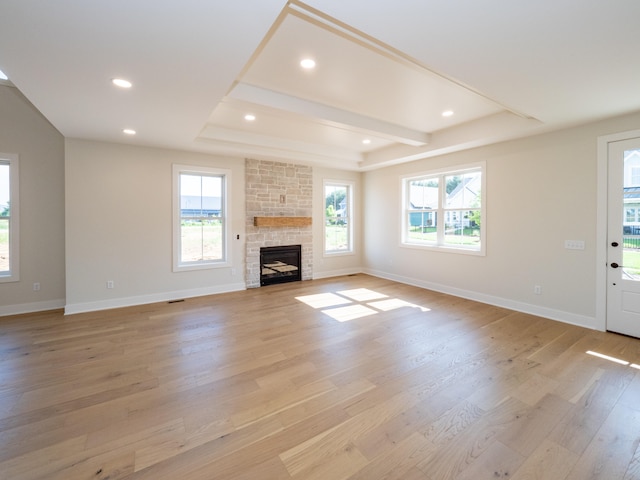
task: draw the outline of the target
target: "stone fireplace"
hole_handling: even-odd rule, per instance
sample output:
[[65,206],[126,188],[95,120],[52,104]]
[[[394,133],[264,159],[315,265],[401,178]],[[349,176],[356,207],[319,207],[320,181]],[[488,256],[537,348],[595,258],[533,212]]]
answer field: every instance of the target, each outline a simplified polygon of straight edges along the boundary
[[308,166],[269,161],[247,159],[245,163],[246,205],[246,288],[259,287],[261,282],[260,249],[266,247],[300,245],[301,249],[300,276],[303,281],[313,278],[313,238],[311,225],[292,225],[283,221],[283,225],[271,226],[255,226],[255,217],[312,217],[312,168]]

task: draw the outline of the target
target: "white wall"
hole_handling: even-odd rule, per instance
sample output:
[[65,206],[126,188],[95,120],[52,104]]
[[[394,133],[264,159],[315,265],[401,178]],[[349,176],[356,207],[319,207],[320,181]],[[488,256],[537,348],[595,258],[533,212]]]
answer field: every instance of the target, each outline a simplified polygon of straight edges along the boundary
[[[318,248],[314,248],[314,278],[365,270],[373,274],[590,327],[603,325],[596,317],[596,295],[602,283],[596,279],[596,256],[597,136],[637,129],[639,113],[561,131],[362,173],[314,167],[313,239]],[[108,308],[244,288],[245,179],[243,159],[63,138],[16,89],[0,86],[0,151],[20,155],[21,181],[21,282],[0,284],[0,315],[67,306],[68,312]],[[482,257],[417,250],[400,246],[400,176],[471,162],[484,159],[487,164],[486,220],[487,255]],[[171,271],[171,166],[174,162],[232,169],[232,267],[213,270],[176,273]],[[328,258],[322,254],[323,183],[324,179],[355,181],[355,216],[363,220],[355,233],[355,255]],[[586,248],[582,251],[564,249],[564,240],[585,240]],[[533,294],[533,285],[542,285],[542,295]],[[113,290],[105,288],[107,279],[116,282]],[[39,293],[32,290],[34,281],[42,284]]]
[[[245,288],[245,159],[71,139],[67,139],[65,168],[66,182],[66,272],[67,284],[66,313],[72,313],[231,291]],[[232,170],[231,200],[232,264],[229,268],[172,273],[171,173],[173,163],[225,168]],[[313,216],[314,276],[320,277],[361,271],[361,248],[357,246],[355,255],[329,258],[322,257],[323,215],[322,183],[325,178],[354,181],[356,186],[355,210],[357,215],[361,213],[361,173],[314,167],[313,172],[314,205]],[[111,279],[116,287],[108,290],[105,283]],[[362,237],[356,229],[356,240]]]
[[[19,155],[20,185],[20,278],[18,282],[0,283],[0,315],[20,313],[64,307],[65,290],[64,251],[64,138],[31,104],[16,88],[0,85],[0,152]],[[42,290],[33,292],[34,282],[39,282]]]
[[[322,278],[347,274],[358,273],[362,271],[362,254],[363,250],[362,223],[363,214],[362,197],[363,192],[362,173],[318,167],[313,167],[314,182],[313,186],[314,196],[313,230],[314,244],[314,278]],[[353,234],[354,238],[354,250],[352,254],[344,255],[324,255],[324,211],[325,207],[324,184],[325,180],[353,182],[354,188],[353,208],[354,228]]]
[[[365,238],[365,270],[377,275],[503,306],[593,328],[601,324],[596,319],[596,254],[597,136],[637,128],[640,115],[636,114],[566,130],[382,169],[366,173],[364,232]],[[486,256],[473,256],[420,250],[400,246],[400,176],[445,167],[452,167],[480,160],[486,161]],[[584,240],[586,247],[583,251],[564,249],[564,240]],[[534,284],[542,287],[542,295],[534,295]]]
[[[67,139],[66,144],[66,233],[67,313],[146,303],[244,289],[244,160],[168,150]],[[172,167],[174,163],[231,169],[230,227],[233,235],[230,251],[231,267],[174,273],[172,267]],[[114,281],[115,289],[106,289],[107,280]]]

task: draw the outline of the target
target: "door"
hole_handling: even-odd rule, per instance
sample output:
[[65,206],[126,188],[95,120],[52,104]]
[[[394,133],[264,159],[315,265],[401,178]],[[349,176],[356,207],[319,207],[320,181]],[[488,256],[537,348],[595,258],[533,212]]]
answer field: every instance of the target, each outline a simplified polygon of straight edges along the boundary
[[607,247],[607,330],[640,338],[640,138],[626,140],[609,143],[608,156],[608,224]]

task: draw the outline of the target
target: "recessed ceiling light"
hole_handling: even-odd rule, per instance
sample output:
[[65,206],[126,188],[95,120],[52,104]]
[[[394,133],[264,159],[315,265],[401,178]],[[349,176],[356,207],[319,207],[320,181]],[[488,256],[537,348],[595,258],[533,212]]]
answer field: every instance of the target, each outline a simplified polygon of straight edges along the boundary
[[246,114],[244,117],[245,120],[250,122],[255,120],[256,118],[256,116],[252,114]]
[[0,80],[8,80],[8,76],[5,73],[0,70]]
[[442,114],[443,117],[449,117],[453,115],[455,113],[451,110],[445,110],[447,111],[443,111]]
[[367,145],[371,143],[371,140],[369,139],[363,139],[362,142],[363,144]]
[[124,79],[118,78],[114,78],[113,80],[112,78],[112,83],[116,86],[127,89],[132,87],[132,83],[129,81]]
[[313,59],[309,58],[304,58],[300,63],[301,67],[308,70],[315,68],[316,64],[316,63]]
[[128,129],[123,129],[123,133],[127,135],[135,135],[136,133],[136,131],[132,129],[130,129],[126,128]]

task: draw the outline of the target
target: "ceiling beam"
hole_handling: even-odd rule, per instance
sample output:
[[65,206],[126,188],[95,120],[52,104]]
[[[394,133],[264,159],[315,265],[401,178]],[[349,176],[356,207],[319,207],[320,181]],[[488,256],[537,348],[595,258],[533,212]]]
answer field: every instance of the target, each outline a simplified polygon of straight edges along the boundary
[[238,83],[227,96],[228,98],[286,111],[313,118],[316,122],[336,127],[363,133],[411,146],[423,146],[428,144],[430,140],[430,134],[390,123],[337,108],[244,83]]
[[363,170],[368,170],[446,154],[458,151],[523,137],[543,132],[545,125],[537,119],[525,118],[507,111],[499,113],[436,132],[432,133],[432,140],[430,144],[419,148],[412,148],[402,145],[391,146],[364,154],[364,159],[358,166]]
[[242,156],[255,156],[259,158],[276,157],[299,159],[318,162],[324,164],[335,161],[338,165],[342,164],[343,169],[347,164],[349,168],[357,169],[359,163],[364,158],[358,153],[326,145],[309,144],[301,141],[281,139],[266,135],[243,132],[209,124],[201,132],[196,141],[201,142],[215,142],[220,145],[226,145],[226,147],[236,146],[238,152],[242,152]]

